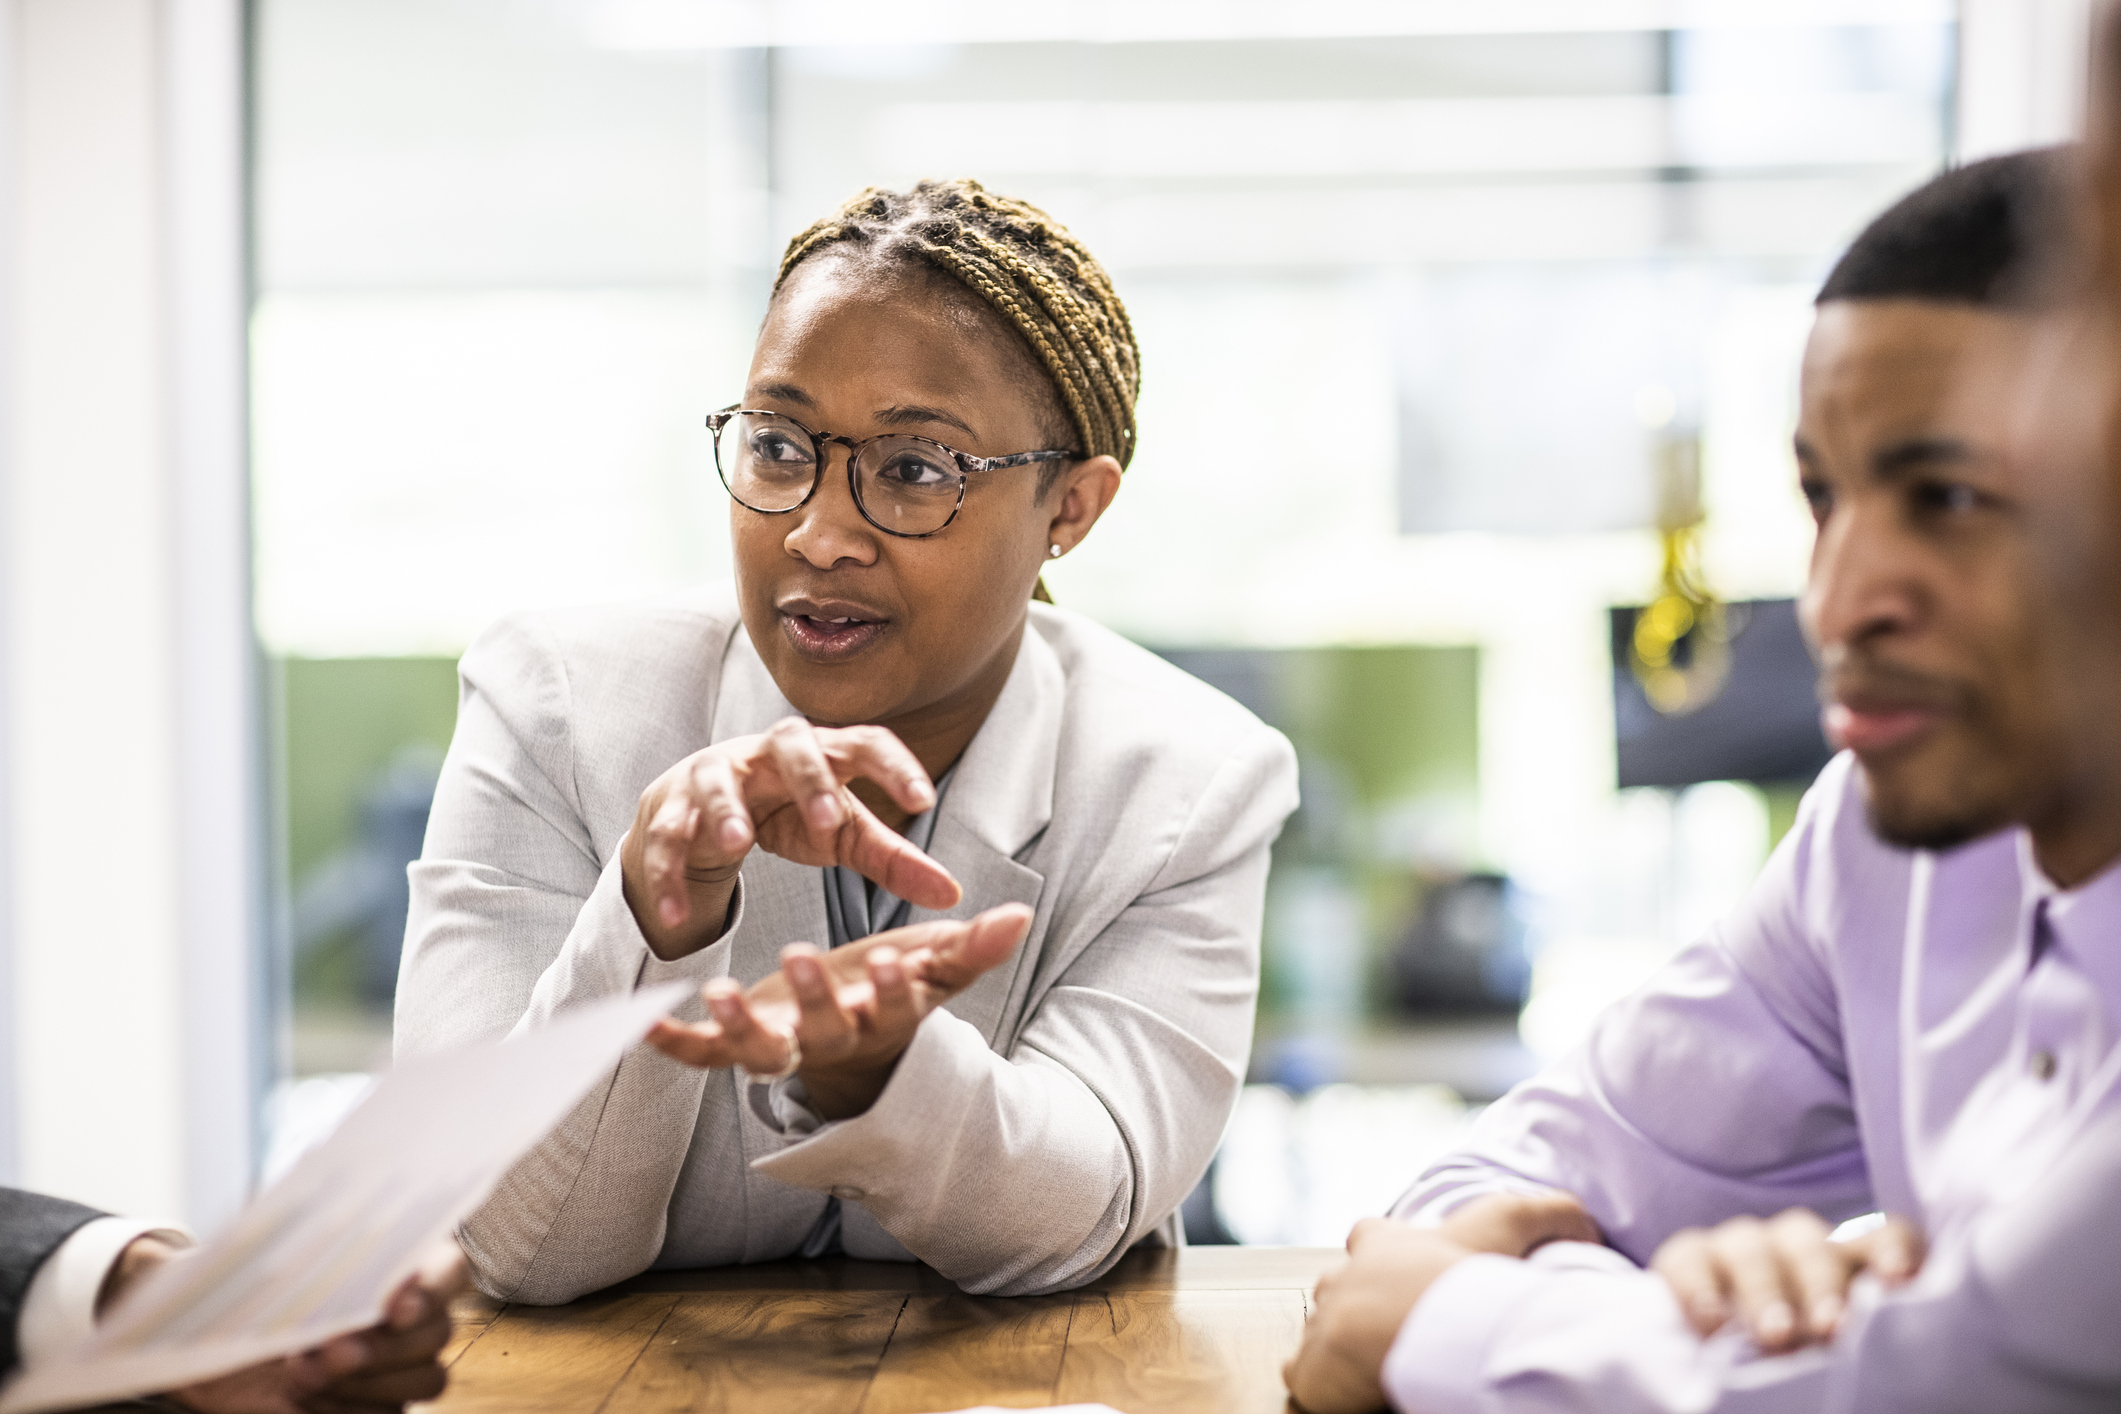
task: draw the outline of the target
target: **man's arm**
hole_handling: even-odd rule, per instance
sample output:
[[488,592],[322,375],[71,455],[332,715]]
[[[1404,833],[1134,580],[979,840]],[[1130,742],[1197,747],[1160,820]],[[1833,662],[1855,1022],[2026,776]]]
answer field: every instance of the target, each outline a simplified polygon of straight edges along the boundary
[[[11,1188],[0,1188],[0,1374],[12,1369],[23,1360],[23,1325],[27,1315],[32,1332],[55,1320],[64,1325],[63,1314],[54,1316],[48,1279],[43,1290],[34,1290],[40,1272],[47,1272],[50,1262],[81,1230],[105,1218],[98,1210],[65,1200]],[[84,1325],[93,1319],[93,1287],[81,1316]]]
[[1766,1356],[1734,1323],[1705,1341],[1690,1325],[1667,1282],[1606,1248],[1558,1242],[1523,1260],[1472,1252],[1443,1233],[1378,1222],[1359,1229],[1348,1267],[1320,1285],[1318,1309],[1288,1378],[1299,1403],[1313,1414],[1348,1414],[1378,1406],[1381,1390],[1404,1414],[1548,1414],[1559,1409],[1631,1414],[2084,1414],[2121,1407],[2121,1341],[2115,1340],[2115,1312],[2121,1311],[2121,1228],[2106,1217],[2121,1177],[2121,1109],[2108,1108],[2057,1163],[2024,1191],[1939,1234],[1918,1277],[1892,1289],[1863,1278],[1831,1344]]
[[1676,1230],[1713,1225],[1739,1213],[1769,1214],[1802,1205],[1839,1219],[1874,1207],[1851,1097],[1834,983],[1812,922],[1854,849],[1865,869],[1907,866],[1868,837],[1859,794],[1846,769],[1829,769],[1740,909],[1638,991],[1603,1014],[1588,1042],[1494,1104],[1478,1120],[1471,1143],[1427,1170],[1393,1208],[1394,1217],[1430,1225],[1485,1194],[1559,1189],[1578,1197],[1611,1245],[1641,1265]]

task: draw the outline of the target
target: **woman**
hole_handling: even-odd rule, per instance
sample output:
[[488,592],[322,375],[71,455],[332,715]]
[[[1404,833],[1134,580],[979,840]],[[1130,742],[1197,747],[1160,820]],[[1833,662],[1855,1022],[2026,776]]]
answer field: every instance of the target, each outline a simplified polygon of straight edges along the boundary
[[652,1267],[691,1267],[826,1252],[925,1261],[972,1292],[1037,1293],[1090,1281],[1142,1239],[1179,1240],[1174,1210],[1205,1168],[1233,1106],[1249,1047],[1267,849],[1297,797],[1288,744],[1231,701],[1086,620],[1040,604],[1039,565],[1078,546],[1116,494],[1133,444],[1137,354],[1124,309],[1089,253],[1039,210],[953,181],[865,194],[794,240],[785,256],[740,404],[709,419],[731,505],[736,591],[502,621],[463,657],[461,712],[414,887],[396,1024],[400,1052],[416,1053],[541,1022],[562,1006],[675,978],[703,984],[703,997],[635,1052],[504,1183],[462,1234],[481,1286],[507,1300],[557,1303]]

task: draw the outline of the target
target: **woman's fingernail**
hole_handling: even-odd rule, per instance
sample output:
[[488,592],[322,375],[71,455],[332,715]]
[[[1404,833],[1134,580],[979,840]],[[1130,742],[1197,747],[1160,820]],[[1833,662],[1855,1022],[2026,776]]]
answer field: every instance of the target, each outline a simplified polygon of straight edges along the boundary
[[1839,1320],[1842,1312],[1842,1303],[1838,1298],[1826,1295],[1813,1303],[1808,1322],[1815,1334],[1826,1335],[1832,1332]]
[[894,960],[881,960],[874,967],[875,981],[881,986],[895,987],[900,984],[902,975],[900,965]]
[[812,798],[805,808],[805,814],[813,826],[823,829],[836,828],[841,822],[837,799],[828,795],[821,795]]
[[666,927],[679,927],[685,919],[682,905],[676,899],[665,899],[660,906],[659,913]]
[[733,851],[742,847],[746,842],[746,832],[742,822],[733,817],[724,821],[719,830],[719,839],[723,848]]
[[934,793],[932,787],[926,780],[915,778],[909,781],[909,794],[914,804],[923,809],[930,807],[934,802]]

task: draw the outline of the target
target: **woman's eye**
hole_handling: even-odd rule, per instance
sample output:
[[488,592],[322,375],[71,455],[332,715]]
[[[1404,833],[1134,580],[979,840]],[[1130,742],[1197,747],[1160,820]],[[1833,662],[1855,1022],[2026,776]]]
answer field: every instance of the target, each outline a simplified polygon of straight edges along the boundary
[[784,433],[764,431],[754,434],[750,442],[750,454],[762,461],[783,464],[809,462],[809,450],[800,441]]
[[954,480],[954,473],[937,458],[919,452],[902,451],[893,454],[884,461],[877,474],[879,480],[896,488],[930,490],[940,489]]

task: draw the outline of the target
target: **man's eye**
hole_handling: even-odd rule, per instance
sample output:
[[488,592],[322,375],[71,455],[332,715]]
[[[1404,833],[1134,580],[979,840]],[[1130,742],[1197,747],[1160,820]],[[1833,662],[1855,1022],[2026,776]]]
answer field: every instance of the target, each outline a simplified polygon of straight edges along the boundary
[[1832,489],[1826,482],[1807,479],[1801,483],[1801,491],[1815,521],[1824,521],[1833,508],[1834,501]]
[[1936,481],[1919,483],[1914,489],[1914,497],[1917,507],[1922,511],[1935,514],[1961,515],[1980,509],[1984,502],[1982,495],[1977,489],[1964,483]]

